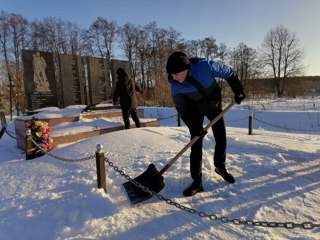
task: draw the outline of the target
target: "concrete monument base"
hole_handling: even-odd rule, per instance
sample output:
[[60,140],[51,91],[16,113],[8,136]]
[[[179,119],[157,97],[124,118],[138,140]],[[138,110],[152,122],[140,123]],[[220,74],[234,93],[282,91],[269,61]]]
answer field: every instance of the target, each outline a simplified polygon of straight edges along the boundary
[[[47,122],[52,129],[50,135],[53,140],[53,147],[62,144],[68,143],[95,136],[115,131],[123,130],[124,128],[121,109],[117,108],[109,108],[111,109],[100,111],[94,111],[81,113],[74,115],[57,114],[57,111],[44,112],[39,112],[35,114],[27,116],[21,116],[15,119],[15,127],[17,147],[23,150],[26,150],[26,142],[25,140],[26,136],[25,121],[31,120],[33,116],[38,118],[41,121]],[[140,119],[142,127],[159,127],[160,123],[157,119],[144,119],[144,113],[143,109],[138,109],[138,115]],[[131,128],[136,127],[132,121]]]

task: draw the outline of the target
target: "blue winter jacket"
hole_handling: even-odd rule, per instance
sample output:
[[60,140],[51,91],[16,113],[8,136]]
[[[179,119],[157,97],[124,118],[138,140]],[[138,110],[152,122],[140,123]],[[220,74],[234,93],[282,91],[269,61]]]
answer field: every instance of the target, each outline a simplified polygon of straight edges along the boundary
[[[168,76],[171,87],[171,92],[175,106],[182,119],[189,117],[195,114],[199,114],[204,116],[214,109],[221,107],[221,90],[215,78],[225,79],[232,89],[235,94],[242,92],[243,90],[242,86],[235,72],[228,66],[219,62],[211,60],[209,61],[202,58],[192,58],[190,61],[190,65],[187,78],[183,83],[173,80],[171,75]],[[190,76],[199,82],[206,92],[205,97],[189,80]]]

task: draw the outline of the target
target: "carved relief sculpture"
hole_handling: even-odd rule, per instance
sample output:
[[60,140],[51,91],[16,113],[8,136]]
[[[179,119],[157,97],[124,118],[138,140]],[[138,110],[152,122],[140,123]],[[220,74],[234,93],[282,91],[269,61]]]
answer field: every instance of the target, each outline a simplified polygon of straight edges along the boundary
[[48,92],[50,91],[49,86],[49,82],[47,81],[46,72],[45,72],[47,64],[46,63],[46,62],[40,54],[41,53],[37,52],[36,53],[32,55],[33,59],[32,63],[33,67],[34,75],[33,80],[36,86],[36,87],[35,91],[40,92]]

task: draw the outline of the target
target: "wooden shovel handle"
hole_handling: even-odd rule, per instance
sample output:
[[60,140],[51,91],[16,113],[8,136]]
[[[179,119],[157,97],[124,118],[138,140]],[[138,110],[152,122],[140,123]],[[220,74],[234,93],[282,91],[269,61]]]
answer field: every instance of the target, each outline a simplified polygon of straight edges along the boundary
[[[181,155],[197,141],[200,137],[201,136],[195,136],[177,155],[173,157],[170,161],[160,172],[161,176]],[[225,109],[210,122],[207,125],[203,130],[205,132],[215,124],[225,113],[235,105],[235,103],[233,100]]]

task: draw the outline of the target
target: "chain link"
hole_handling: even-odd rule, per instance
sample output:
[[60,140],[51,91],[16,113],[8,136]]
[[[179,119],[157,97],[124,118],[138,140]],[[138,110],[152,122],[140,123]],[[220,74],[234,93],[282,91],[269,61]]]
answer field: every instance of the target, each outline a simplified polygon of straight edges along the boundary
[[[251,227],[258,226],[262,227],[279,228],[293,229],[294,228],[301,228],[307,230],[311,230],[315,228],[319,228],[320,224],[315,224],[311,222],[296,223],[292,222],[271,222],[265,221],[243,220],[238,218],[232,219],[223,216],[219,217],[215,214],[210,214],[190,208],[176,202],[169,198],[167,198],[162,195],[150,190],[150,189],[135,180],[121,170],[112,162],[105,155],[105,162],[111,167],[118,173],[129,181],[130,181],[136,186],[148,193],[152,196],[156,196],[160,200],[165,202],[168,204],[192,214],[196,214],[201,217],[214,221],[220,220],[223,223],[232,223],[236,225],[246,225]],[[80,162],[89,160],[95,157],[95,154],[84,158],[78,159],[68,159],[57,156],[44,150],[31,138],[31,140],[36,147],[50,156],[56,159],[61,160],[67,162]]]
[[320,131],[320,129],[309,130],[303,129],[298,129],[286,127],[282,127],[274,124],[268,123],[255,117],[254,118],[255,120],[264,124],[274,127],[286,130],[286,131],[290,132],[290,130],[294,131],[307,132],[316,132]]
[[16,139],[15,133],[11,132],[9,129],[8,131],[7,124],[0,123],[2,124],[0,124],[4,130],[8,135],[10,137],[14,139]]
[[160,118],[162,117],[156,119],[159,121],[169,119],[179,118],[178,117],[177,113],[176,115],[175,115],[164,117]]
[[286,229],[299,228],[309,230],[320,227],[320,224],[315,224],[311,222],[296,223],[290,222],[274,222],[262,221],[244,220],[237,218],[233,219],[229,219],[223,216],[219,217],[215,214],[208,214],[185,206],[176,202],[169,198],[164,197],[164,196],[153,191],[136,181],[128,175],[122,171],[112,162],[105,156],[105,162],[117,172],[135,185],[152,196],[156,196],[160,200],[165,202],[168,204],[192,214],[195,214],[203,218],[206,218],[210,220],[215,221],[219,220],[224,223],[232,223],[236,225],[245,225],[253,227],[253,226],[257,226],[275,228],[288,228]]
[[81,162],[89,160],[95,158],[95,155],[93,154],[83,158],[77,159],[69,159],[58,156],[51,153],[43,149],[35,142],[33,138],[31,138],[32,143],[40,150],[51,157],[65,162]]
[[8,136],[14,139],[16,139],[15,133],[12,132],[7,129],[7,127],[3,127],[5,128],[5,132],[9,135]]
[[227,122],[236,122],[246,120],[249,118],[247,117],[242,117],[244,118],[240,118],[231,120],[224,120]]

